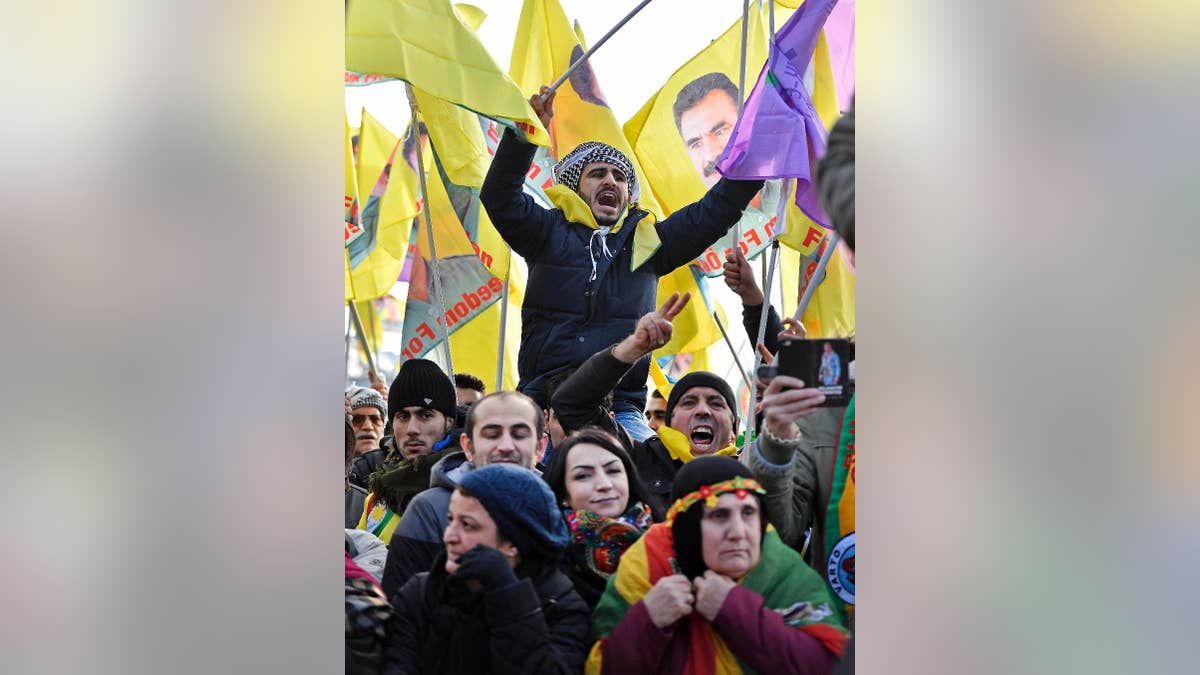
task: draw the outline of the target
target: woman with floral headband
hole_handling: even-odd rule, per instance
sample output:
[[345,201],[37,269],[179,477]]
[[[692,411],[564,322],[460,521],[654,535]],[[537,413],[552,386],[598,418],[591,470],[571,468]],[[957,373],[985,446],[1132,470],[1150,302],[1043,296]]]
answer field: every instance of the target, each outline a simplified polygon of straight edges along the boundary
[[825,583],[768,527],[762,500],[763,491],[748,469],[730,457],[709,456],[694,459],[679,471],[672,488],[673,503],[665,523],[654,525],[626,553],[592,616],[593,637],[598,638],[585,667],[587,673],[830,673],[844,649],[848,634],[836,618]]
[[566,552],[565,570],[589,608],[594,609],[604,591],[608,578],[616,571],[619,558],[652,524],[664,520],[661,506],[651,497],[639,478],[630,456],[614,437],[596,428],[576,432],[556,448],[544,477],[562,510],[571,536]]

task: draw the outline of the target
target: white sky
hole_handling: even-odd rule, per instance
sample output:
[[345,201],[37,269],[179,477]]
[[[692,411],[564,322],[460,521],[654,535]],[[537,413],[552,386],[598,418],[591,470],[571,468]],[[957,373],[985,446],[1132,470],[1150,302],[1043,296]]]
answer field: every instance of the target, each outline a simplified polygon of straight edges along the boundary
[[[739,0],[653,0],[592,55],[590,60],[605,95],[619,122],[623,125],[667,79],[671,74],[741,17],[743,3]],[[403,84],[394,82],[361,87],[347,87],[346,101],[350,124],[356,126],[363,106],[393,133],[402,133],[409,116]],[[502,70],[507,73],[523,0],[470,0],[472,4],[485,11],[488,16],[477,33]],[[579,22],[590,47],[638,4],[639,0],[559,0],[570,20]],[[759,66],[747,66],[748,87],[758,75]]]

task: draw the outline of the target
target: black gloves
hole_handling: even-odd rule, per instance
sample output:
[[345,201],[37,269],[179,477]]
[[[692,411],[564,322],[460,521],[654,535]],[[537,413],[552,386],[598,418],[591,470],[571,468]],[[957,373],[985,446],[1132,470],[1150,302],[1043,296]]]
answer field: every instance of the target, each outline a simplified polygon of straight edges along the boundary
[[512,584],[518,581],[506,558],[497,549],[482,545],[477,545],[461,556],[458,562],[458,568],[451,577],[456,580],[463,580],[474,579],[480,582],[485,590],[492,591]]

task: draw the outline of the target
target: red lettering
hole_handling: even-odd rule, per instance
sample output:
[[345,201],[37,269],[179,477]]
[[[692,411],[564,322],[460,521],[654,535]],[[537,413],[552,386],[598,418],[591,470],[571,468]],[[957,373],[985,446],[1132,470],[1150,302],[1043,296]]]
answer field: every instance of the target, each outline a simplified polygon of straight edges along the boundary
[[501,281],[496,277],[492,277],[487,283],[488,287],[496,294],[501,294],[503,290],[503,286]]
[[749,248],[745,241],[739,241],[739,248],[743,256],[748,255]]
[[714,270],[721,265],[720,259],[716,252],[710,248],[710,249],[704,260],[708,266],[704,271],[707,272]]
[[755,246],[761,245],[762,241],[756,229],[751,228],[743,233],[743,237],[752,241]]
[[[413,354],[421,353],[419,352],[423,346],[423,342],[419,338],[415,337],[410,340],[408,347],[409,352]],[[406,352],[406,356],[412,359],[412,356]]]
[[498,131],[494,122],[490,122],[487,129],[487,137],[495,142],[499,142],[499,135]]
[[461,295],[463,300],[471,309],[478,309],[482,304],[477,294],[473,293],[469,294],[465,293]]
[[824,231],[820,228],[810,226],[802,245],[806,247],[821,240],[824,236]]
[[453,312],[457,315],[459,319],[465,318],[469,313],[469,308],[462,302],[460,302],[455,304],[453,308]]
[[541,169],[537,164],[532,164],[527,174],[527,178],[530,180],[536,179],[534,178],[541,173]]
[[435,335],[432,331],[429,326],[427,322],[422,322],[417,329],[417,333],[431,340],[435,339]]
[[481,286],[478,290],[478,292],[483,302],[487,302],[491,299],[492,295],[491,291],[485,286]]
[[552,179],[547,179],[541,186],[542,190],[544,190],[548,189],[553,186],[553,179],[551,178]]
[[775,225],[777,218],[772,216],[772,219],[765,225],[765,229],[767,237],[770,238],[774,236]]

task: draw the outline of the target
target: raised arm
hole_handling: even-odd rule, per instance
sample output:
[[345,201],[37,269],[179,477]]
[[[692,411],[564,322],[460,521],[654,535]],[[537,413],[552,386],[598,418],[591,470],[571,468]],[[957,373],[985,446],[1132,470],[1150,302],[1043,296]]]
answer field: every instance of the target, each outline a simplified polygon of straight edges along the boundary
[[[523,189],[524,180],[536,151],[536,146],[522,141],[511,130],[505,129],[480,191],[480,200],[493,224],[510,247],[530,263],[537,258],[556,219],[551,212],[537,204]],[[532,96],[529,102],[547,129],[553,114],[553,93],[543,105],[539,95]]]
[[555,414],[566,428],[574,430],[594,423],[598,417],[607,414],[602,402],[636,362],[654,350],[669,342],[673,329],[671,321],[686,305],[690,298],[690,292],[681,296],[676,292],[660,308],[641,317],[633,333],[613,347],[605,349],[593,355],[559,386],[551,402]]
[[653,258],[656,272],[662,276],[692,260],[723,235],[740,219],[744,210],[763,185],[763,181],[738,181],[723,178],[698,201],[675,212],[669,217],[656,225],[662,245]]

